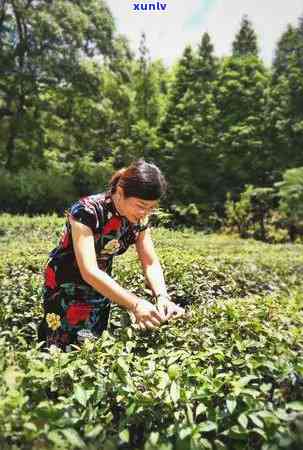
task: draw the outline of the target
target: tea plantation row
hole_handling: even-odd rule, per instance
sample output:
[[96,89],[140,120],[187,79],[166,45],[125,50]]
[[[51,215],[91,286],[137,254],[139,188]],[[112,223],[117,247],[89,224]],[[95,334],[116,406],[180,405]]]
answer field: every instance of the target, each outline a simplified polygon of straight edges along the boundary
[[[0,375],[3,380],[0,385],[0,448],[4,450],[31,449],[145,450],[252,449],[272,450],[279,449],[301,449],[303,445],[303,323],[302,303],[303,245],[271,245],[220,235],[202,235],[191,231],[179,232],[157,229],[153,233],[158,253],[161,259],[170,293],[175,301],[186,307],[186,319],[163,325],[159,330],[140,332],[125,324],[126,313],[113,307],[110,327],[96,343],[87,343],[82,349],[65,354],[58,351],[42,353],[36,341],[36,326],[42,314],[41,303],[42,270],[47,258],[47,252],[56,244],[64,221],[54,216],[30,218],[1,215],[0,220]],[[134,250],[116,260],[115,276],[123,285],[144,296],[149,296]]]

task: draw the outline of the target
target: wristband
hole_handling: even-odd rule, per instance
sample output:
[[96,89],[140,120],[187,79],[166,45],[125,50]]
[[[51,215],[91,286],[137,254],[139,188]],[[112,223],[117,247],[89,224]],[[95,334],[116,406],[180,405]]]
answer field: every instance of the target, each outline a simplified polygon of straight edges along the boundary
[[132,314],[135,314],[137,310],[137,308],[139,304],[142,299],[138,298],[140,299],[136,300],[136,302],[135,307],[134,307],[132,312],[134,313]]
[[160,298],[163,298],[167,300],[168,301],[170,301],[170,296],[167,294],[159,294],[155,296],[157,302]]

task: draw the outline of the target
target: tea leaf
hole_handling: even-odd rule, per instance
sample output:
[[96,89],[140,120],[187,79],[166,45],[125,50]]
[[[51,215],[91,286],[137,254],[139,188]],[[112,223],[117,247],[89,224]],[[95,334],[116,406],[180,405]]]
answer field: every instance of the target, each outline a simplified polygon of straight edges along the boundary
[[226,401],[226,405],[228,410],[230,413],[231,414],[233,413],[237,405],[237,401],[234,399],[227,399]]
[[69,428],[71,429],[67,429],[61,430],[62,433],[65,437],[68,442],[72,445],[78,448],[85,448],[85,444],[83,440],[80,437],[77,431],[73,429]]
[[126,429],[124,430],[119,433],[119,437],[123,443],[128,443],[130,438],[128,429]]
[[180,388],[179,384],[178,384],[174,381],[172,381],[170,391],[170,395],[173,402],[173,403],[177,403],[180,398]]
[[241,414],[238,418],[238,421],[243,428],[246,429],[247,429],[248,421],[248,419],[246,415],[245,414]]
[[302,412],[303,410],[303,402],[301,401],[292,401],[294,402],[287,403],[286,406],[289,409],[296,411]]
[[209,421],[208,421],[201,423],[199,426],[199,431],[202,432],[209,432],[217,429],[217,424],[215,422]]

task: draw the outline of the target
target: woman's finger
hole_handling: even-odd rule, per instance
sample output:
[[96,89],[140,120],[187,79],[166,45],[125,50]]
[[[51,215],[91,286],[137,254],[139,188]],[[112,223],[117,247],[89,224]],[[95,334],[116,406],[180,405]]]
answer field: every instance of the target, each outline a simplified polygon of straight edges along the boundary
[[158,309],[160,315],[162,319],[162,321],[166,321],[168,319],[167,312],[167,308],[164,304],[163,306],[159,306]]
[[165,321],[165,315],[161,314],[157,309],[153,309],[155,310],[151,311],[151,315],[161,323],[164,319]]
[[142,322],[140,322],[139,321],[138,326],[140,330],[145,330],[146,328],[145,324]]
[[155,326],[150,320],[146,320],[144,324],[148,329],[154,329],[155,327]]
[[173,320],[181,317],[184,316],[185,312],[186,311],[182,308],[179,307],[173,311],[172,312],[170,316],[171,320],[172,318]]
[[161,325],[161,322],[154,317],[151,317],[147,320],[150,322],[155,326],[158,327]]
[[133,312],[129,312],[129,314],[131,322],[132,323],[134,324],[136,322],[136,318]]

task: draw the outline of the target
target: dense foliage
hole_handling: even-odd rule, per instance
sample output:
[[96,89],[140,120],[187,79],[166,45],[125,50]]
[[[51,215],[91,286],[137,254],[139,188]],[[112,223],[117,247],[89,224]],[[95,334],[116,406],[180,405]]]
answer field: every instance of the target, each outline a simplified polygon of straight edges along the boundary
[[274,182],[280,181],[285,170],[302,166],[303,122],[302,96],[303,92],[302,60],[303,46],[302,19],[296,26],[289,26],[278,42],[272,67],[266,68],[259,56],[256,33],[248,17],[244,17],[233,43],[231,57],[217,58],[209,35],[204,33],[197,48],[187,47],[175,65],[168,70],[161,61],[151,61],[148,49],[148,36],[142,35],[138,57],[134,56],[126,39],[117,33],[110,9],[104,1],[34,0],[0,1],[0,207],[2,211],[29,213],[62,211],[71,200],[87,193],[103,190],[112,171],[139,157],[158,162],[168,178],[171,187],[165,206],[174,203],[180,208],[193,202],[201,216],[223,215],[227,191],[236,199],[247,183],[257,187],[272,187]]
[[[56,244],[64,222],[53,215],[33,218],[2,215],[0,219],[0,371],[2,381],[0,387],[0,446],[2,450],[59,449],[95,448],[130,450],[258,449],[269,450],[302,448],[303,376],[302,245],[284,245],[272,246],[259,242],[217,235],[207,236],[189,231],[181,233],[162,229],[153,231],[170,292],[175,301],[184,305],[187,311],[187,319],[166,325],[154,332],[139,332],[125,323],[127,318],[118,308],[113,308],[110,327],[96,343],[87,344],[81,349],[65,354],[60,352],[42,353],[36,343],[36,327],[41,315],[41,274],[47,251]],[[117,259],[114,276],[124,285],[141,295],[150,295],[144,290],[143,277],[133,251]]]
[[302,241],[303,231],[303,212],[302,208],[303,196],[303,167],[287,170],[283,175],[283,181],[275,183],[274,188],[256,188],[251,185],[246,186],[245,190],[241,193],[238,200],[234,201],[230,193],[228,193],[225,206],[226,210],[225,230],[230,229],[238,232],[240,237],[253,237],[262,241],[273,242]]

